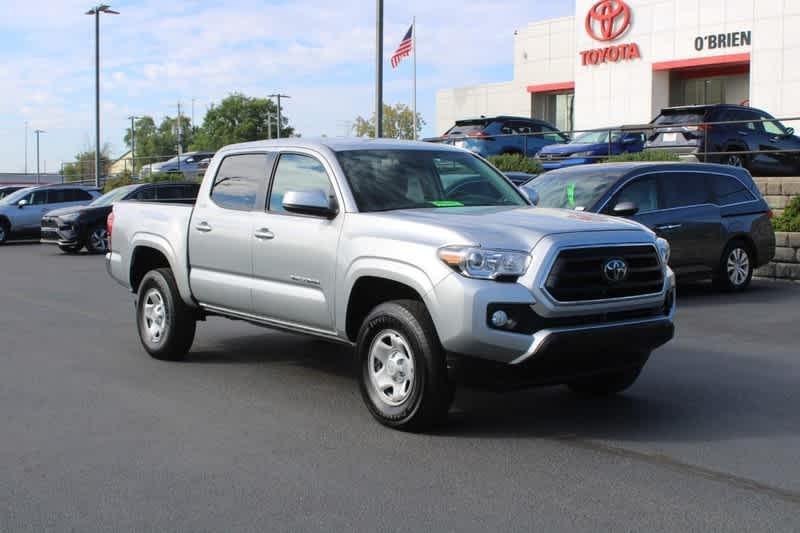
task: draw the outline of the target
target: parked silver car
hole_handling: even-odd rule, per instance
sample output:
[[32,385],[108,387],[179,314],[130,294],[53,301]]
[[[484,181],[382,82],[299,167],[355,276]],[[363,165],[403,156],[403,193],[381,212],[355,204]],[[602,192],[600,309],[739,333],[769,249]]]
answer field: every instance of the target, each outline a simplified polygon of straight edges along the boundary
[[234,145],[221,150],[211,163],[194,206],[118,202],[109,220],[111,251],[106,257],[109,274],[137,295],[136,327],[145,350],[158,359],[181,359],[192,346],[197,321],[215,315],[306,334],[356,347],[362,395],[371,414],[382,424],[401,429],[421,429],[442,419],[448,411],[456,381],[492,376],[506,386],[566,384],[581,393],[606,394],[622,391],[634,382],[653,350],[673,338],[674,276],[668,266],[669,244],[638,223],[601,215],[537,208],[508,179],[476,154],[445,145],[383,140],[326,140],[318,142],[289,139]]
[[40,236],[41,222],[43,215],[55,209],[89,204],[101,195],[98,189],[85,186],[64,184],[60,185],[30,187],[17,191],[0,200],[0,245],[13,238],[33,238],[38,240]]
[[185,179],[190,180],[196,179],[203,174],[207,165],[209,160],[214,156],[214,152],[188,152],[181,155],[160,163],[155,163],[143,166],[141,170],[141,178],[147,178],[154,174],[164,173],[167,174],[182,174]]

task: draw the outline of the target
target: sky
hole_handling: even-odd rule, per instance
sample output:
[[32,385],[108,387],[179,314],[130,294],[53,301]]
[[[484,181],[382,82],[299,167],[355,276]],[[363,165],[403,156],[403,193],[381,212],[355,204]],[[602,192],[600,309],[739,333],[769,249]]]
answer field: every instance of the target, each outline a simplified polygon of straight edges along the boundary
[[[190,117],[193,99],[195,124],[200,124],[208,106],[233,92],[262,97],[278,92],[292,96],[283,106],[292,126],[305,137],[345,135],[356,116],[370,117],[374,107],[375,45],[375,2],[371,0],[224,0],[115,0],[107,3],[122,14],[101,16],[101,140],[116,157],[128,150],[123,141],[129,115],[152,115],[158,123],[165,116],[176,116],[178,101]],[[28,121],[28,171],[36,172],[35,130],[40,129],[41,170],[53,171],[94,145],[94,18],[83,15],[93,4],[77,0],[0,1],[0,172],[23,172],[25,165],[25,125]],[[411,104],[412,64],[409,58],[393,71],[388,60],[415,16],[417,20],[418,110],[426,121],[423,136],[434,136],[436,90],[444,88],[510,80],[513,76],[513,32],[530,22],[572,14],[574,3],[568,0],[384,0],[384,102]]]

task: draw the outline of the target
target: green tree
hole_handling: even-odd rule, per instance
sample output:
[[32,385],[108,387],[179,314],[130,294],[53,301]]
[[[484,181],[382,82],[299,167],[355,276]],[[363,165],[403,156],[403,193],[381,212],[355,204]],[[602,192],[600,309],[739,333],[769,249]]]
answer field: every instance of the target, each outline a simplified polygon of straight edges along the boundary
[[[142,165],[162,160],[166,157],[177,153],[179,141],[177,117],[165,117],[158,127],[151,116],[145,116],[138,119],[135,123],[135,142],[136,156],[135,168],[139,169]],[[181,147],[184,152],[194,141],[195,135],[189,117],[181,116]],[[131,148],[131,131],[128,127],[124,139],[125,144]]]
[[[277,106],[273,101],[265,98],[249,97],[239,93],[233,93],[224,99],[217,105],[212,105],[207,112],[202,125],[197,131],[191,149],[214,151],[228,144],[260,140],[277,137]],[[288,119],[284,114],[281,118],[281,137],[289,137],[295,135],[294,128],[290,127]]]
[[[65,181],[71,182],[76,181],[85,181],[89,180],[93,181],[95,178],[95,154],[94,150],[88,148],[77,154],[74,161],[63,165],[63,174]],[[111,163],[109,145],[105,145],[101,151],[101,176],[106,176]]]
[[[383,134],[385,138],[405,139],[409,140],[414,138],[413,111],[407,106],[403,104],[396,104],[394,107],[384,103],[383,108]],[[368,120],[360,116],[355,119],[353,127],[354,133],[360,137],[375,137],[375,114],[373,113],[372,117]],[[425,124],[425,122],[421,115],[417,112],[417,138]]]

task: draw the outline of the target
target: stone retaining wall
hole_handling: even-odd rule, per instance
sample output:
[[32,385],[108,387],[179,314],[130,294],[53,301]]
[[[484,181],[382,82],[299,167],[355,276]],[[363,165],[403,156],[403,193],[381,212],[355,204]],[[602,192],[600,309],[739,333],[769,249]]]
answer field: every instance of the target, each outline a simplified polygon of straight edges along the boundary
[[754,275],[759,277],[800,281],[800,232],[787,233],[781,232],[776,232],[776,254],[774,260],[770,264],[766,265],[755,271]]
[[767,201],[775,216],[780,216],[791,198],[795,196],[800,196],[800,177],[756,177],[755,180],[759,189]]

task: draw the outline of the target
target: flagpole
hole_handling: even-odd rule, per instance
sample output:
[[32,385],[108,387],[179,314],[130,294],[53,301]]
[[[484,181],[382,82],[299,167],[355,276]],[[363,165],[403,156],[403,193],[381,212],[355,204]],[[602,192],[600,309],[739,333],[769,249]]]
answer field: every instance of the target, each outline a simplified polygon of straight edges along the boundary
[[412,101],[413,123],[413,139],[417,140],[418,125],[417,122],[417,66],[417,51],[416,34],[417,36],[416,18],[413,16],[412,27],[413,65],[413,96]]

